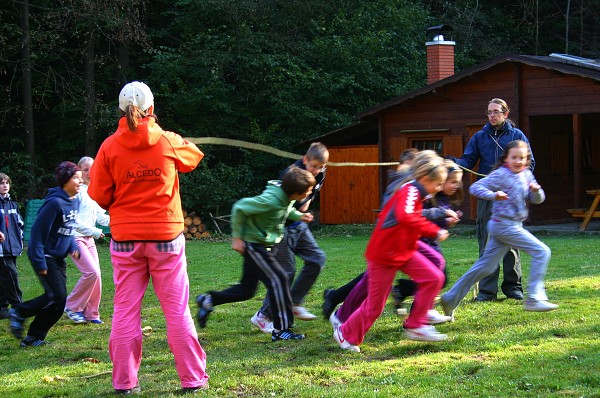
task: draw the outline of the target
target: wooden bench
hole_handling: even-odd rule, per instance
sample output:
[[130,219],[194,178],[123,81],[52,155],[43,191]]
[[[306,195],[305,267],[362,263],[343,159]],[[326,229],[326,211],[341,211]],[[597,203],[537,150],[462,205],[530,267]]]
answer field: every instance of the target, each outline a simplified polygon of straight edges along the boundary
[[[588,209],[584,208],[576,208],[572,209],[567,209],[567,212],[571,214],[572,217],[577,218],[585,218],[587,215]],[[600,211],[595,211],[592,217],[600,217]]]
[[567,209],[567,212],[571,214],[572,217],[577,218],[583,218],[580,228],[581,231],[584,231],[587,227],[592,218],[600,218],[600,213],[597,209],[600,202],[600,190],[588,190],[585,192],[595,197],[592,204],[589,209],[583,208],[579,208]]

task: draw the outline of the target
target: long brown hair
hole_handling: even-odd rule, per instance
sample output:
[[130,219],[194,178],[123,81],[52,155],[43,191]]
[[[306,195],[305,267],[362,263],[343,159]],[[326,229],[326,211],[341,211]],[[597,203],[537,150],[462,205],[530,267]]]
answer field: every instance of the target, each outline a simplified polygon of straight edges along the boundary
[[140,119],[148,116],[152,116],[154,115],[149,115],[144,111],[143,111],[138,107],[132,104],[128,104],[124,112],[123,111],[123,116],[126,117],[127,122],[128,126],[131,131],[135,131],[137,128]]

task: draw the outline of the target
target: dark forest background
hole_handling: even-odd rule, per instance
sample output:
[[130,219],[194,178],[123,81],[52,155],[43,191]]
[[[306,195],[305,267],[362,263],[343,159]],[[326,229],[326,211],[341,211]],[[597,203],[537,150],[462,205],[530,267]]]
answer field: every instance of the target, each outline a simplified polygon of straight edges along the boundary
[[[263,144],[300,154],[306,149],[297,144],[355,122],[355,114],[381,102],[426,85],[426,29],[444,23],[454,28],[449,39],[454,40],[457,71],[505,53],[536,55],[563,53],[594,59],[600,58],[600,0],[514,0],[510,1],[470,0],[439,1],[433,0],[319,0],[238,0],[5,0],[0,3],[0,170],[12,176],[12,193],[20,202],[43,197],[46,189],[54,184],[51,173],[61,160],[77,161],[83,155],[94,156],[100,144],[115,128],[119,115],[117,97],[122,85],[133,80],[145,81],[153,91],[160,126],[188,137],[212,136],[237,139]],[[221,146],[202,146],[206,156],[197,170],[182,177],[184,207],[201,211],[224,209],[226,213],[234,200],[261,191],[266,180],[274,178],[291,160],[244,149]]]

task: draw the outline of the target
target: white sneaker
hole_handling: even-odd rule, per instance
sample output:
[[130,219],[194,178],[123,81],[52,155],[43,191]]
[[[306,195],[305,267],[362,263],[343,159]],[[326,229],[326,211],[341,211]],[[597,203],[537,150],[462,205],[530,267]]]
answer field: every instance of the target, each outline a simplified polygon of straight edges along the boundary
[[314,320],[318,317],[317,316],[311,313],[301,306],[293,306],[293,314],[295,318],[301,320],[310,321]]
[[68,309],[65,309],[64,313],[65,312],[68,318],[72,321],[77,324],[87,323],[87,321],[84,316],[82,312],[78,312],[72,311]]
[[443,315],[438,312],[437,310],[433,309],[427,311],[427,321],[429,325],[441,324],[442,323],[450,322],[452,321],[452,317]]
[[329,318],[329,320],[334,330],[342,325],[342,323],[338,318],[336,315],[336,311],[333,311]]
[[411,340],[420,341],[437,342],[442,341],[447,339],[447,335],[439,333],[433,326],[425,325],[418,328],[404,328],[404,333],[407,338]]
[[543,312],[550,311],[558,309],[559,305],[551,303],[547,300],[536,300],[531,298],[527,298],[523,303],[525,311]]
[[272,321],[266,317],[259,311],[252,317],[251,316],[250,322],[263,332],[266,333],[270,334],[272,333],[274,329]]
[[357,346],[353,345],[344,339],[340,328],[339,326],[334,329],[333,337],[342,349],[354,352],[360,352],[360,348]]

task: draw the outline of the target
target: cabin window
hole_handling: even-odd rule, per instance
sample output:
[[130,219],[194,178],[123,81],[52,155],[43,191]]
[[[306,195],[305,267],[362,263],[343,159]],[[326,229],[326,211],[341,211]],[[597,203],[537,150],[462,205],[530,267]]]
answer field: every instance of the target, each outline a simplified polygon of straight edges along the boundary
[[444,154],[443,149],[443,141],[440,139],[421,139],[417,140],[411,140],[410,146],[415,148],[419,150],[433,150],[440,155]]

